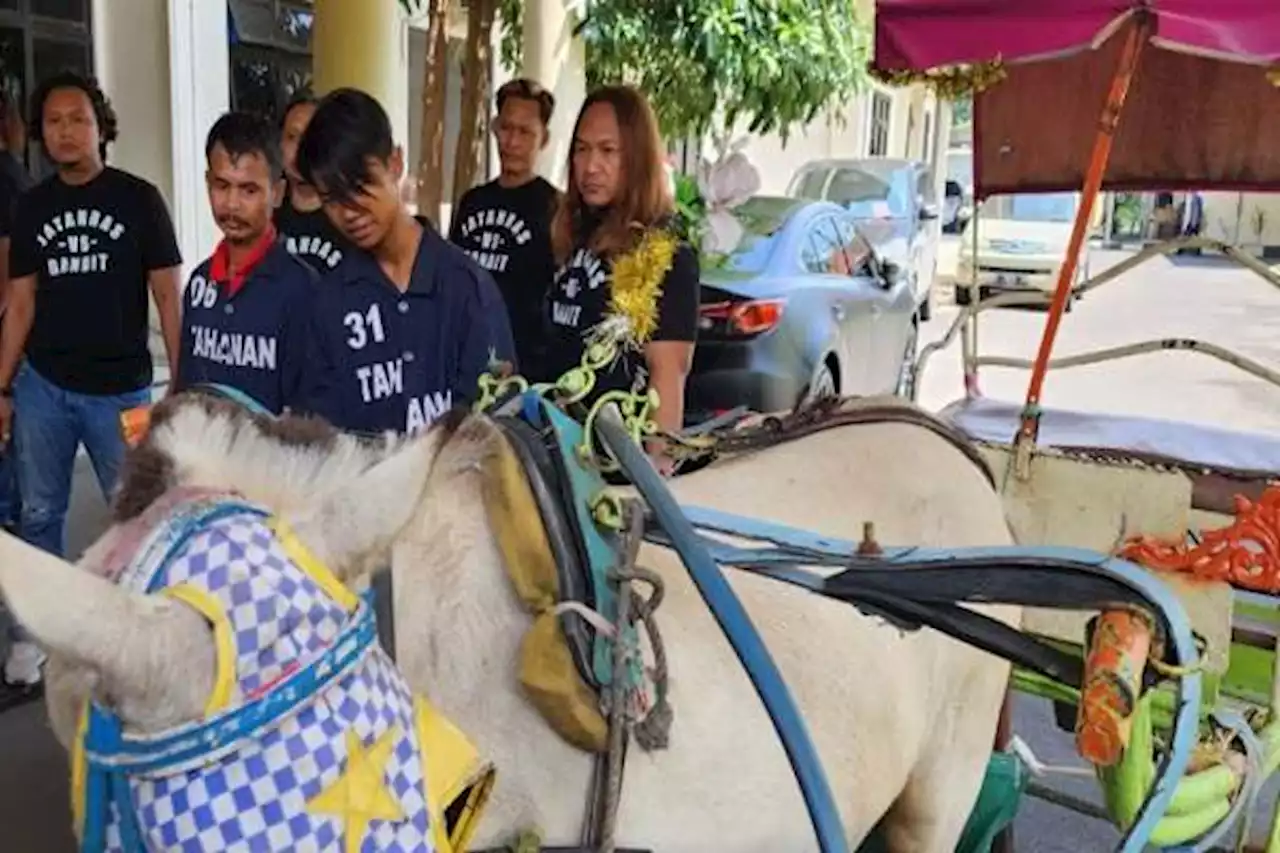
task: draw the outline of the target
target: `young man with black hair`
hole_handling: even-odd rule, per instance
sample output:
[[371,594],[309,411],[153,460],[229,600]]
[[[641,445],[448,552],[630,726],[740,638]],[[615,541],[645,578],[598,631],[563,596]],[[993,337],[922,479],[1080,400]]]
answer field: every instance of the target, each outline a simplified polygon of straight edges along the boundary
[[399,187],[404,171],[403,150],[393,142],[388,116],[373,96],[345,87],[322,98],[298,148],[298,174],[320,194],[326,214],[354,247],[322,283],[315,298],[315,358],[308,360],[313,410],[343,430],[418,432],[453,407],[475,400],[479,377],[496,361],[513,362],[511,335],[502,298],[491,277],[463,252],[442,238],[425,219],[412,216],[402,202]]
[[306,261],[322,275],[326,274],[340,263],[350,245],[326,216],[318,192],[298,175],[296,161],[298,145],[316,109],[316,98],[305,92],[294,97],[286,107],[281,120],[281,146],[287,189],[274,215],[274,222],[289,251]]
[[178,391],[200,383],[216,383],[238,389],[276,415],[299,402],[309,327],[309,312],[319,276],[313,268],[289,252],[278,236],[271,216],[285,191],[278,135],[271,123],[253,113],[230,112],[217,119],[206,138],[207,186],[213,216],[224,236],[212,255],[193,272],[186,289],[182,328],[182,354],[173,388]]
[[[155,300],[171,370],[178,369],[180,326],[180,253],[166,204],[154,184],[103,163],[107,145],[116,138],[116,115],[95,80],[68,72],[44,80],[33,95],[29,134],[56,168],[55,173],[22,195],[14,212],[9,255],[9,299],[0,336],[0,442],[14,444],[22,503],[19,533],[30,543],[62,557],[72,474],[78,446],[84,444],[104,494],[113,493],[124,451],[120,413],[149,401],[153,369],[149,343],[148,289]],[[16,643],[6,666],[6,682],[38,683],[41,656],[31,643]]]
[[496,114],[493,123],[501,167],[499,175],[491,181],[468,190],[459,201],[452,218],[450,238],[493,275],[507,306],[518,360],[523,374],[533,380],[552,379],[542,375],[541,350],[546,337],[544,301],[556,271],[550,238],[550,223],[560,196],[556,188],[535,172],[538,155],[546,148],[555,103],[553,95],[533,80],[520,78],[504,84],[496,93]]

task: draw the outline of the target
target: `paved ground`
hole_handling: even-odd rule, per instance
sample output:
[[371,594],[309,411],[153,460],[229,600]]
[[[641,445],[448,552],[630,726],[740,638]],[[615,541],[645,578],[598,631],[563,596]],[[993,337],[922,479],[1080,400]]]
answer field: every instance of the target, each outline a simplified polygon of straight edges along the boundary
[[[1063,324],[1059,354],[1145,338],[1169,336],[1196,336],[1235,347],[1269,364],[1280,365],[1280,300],[1258,279],[1219,262],[1190,260],[1157,260],[1081,302]],[[1081,368],[1051,376],[1045,390],[1045,405],[1168,417],[1260,431],[1280,431],[1280,391],[1198,356],[1174,353],[1142,357],[1104,367]],[[0,718],[0,849],[6,853],[60,853],[72,850],[68,821],[65,758],[50,736],[41,705],[31,705]],[[1027,801],[1016,826],[1019,853],[1074,853],[1112,849],[1119,835],[1108,826],[1039,802]],[[1032,354],[1043,324],[1043,313],[1006,309],[983,319],[982,351],[1025,356]],[[1017,708],[1017,730],[1047,762],[1067,763],[1073,760],[1069,737],[1053,729],[1045,704],[1025,699]],[[957,348],[936,357],[922,380],[922,402],[937,409],[962,395]],[[78,548],[101,529],[102,505],[86,466],[81,467],[73,509],[72,548]],[[1026,372],[991,369],[981,377],[984,393],[1007,400],[1022,399]],[[955,308],[941,308],[925,333],[929,341],[941,336],[955,315]],[[1086,797],[1094,793],[1089,783],[1068,786],[1057,780],[1054,784]],[[1099,256],[1099,266],[1114,262],[1123,255],[1108,253]],[[954,237],[945,251],[954,254]]]

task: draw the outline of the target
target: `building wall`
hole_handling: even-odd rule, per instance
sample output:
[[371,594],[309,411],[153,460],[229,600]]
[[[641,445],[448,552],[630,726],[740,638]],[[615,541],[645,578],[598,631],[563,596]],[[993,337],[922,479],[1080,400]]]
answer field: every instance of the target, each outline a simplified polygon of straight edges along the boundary
[[1204,201],[1205,236],[1224,241],[1256,254],[1265,254],[1269,257],[1280,256],[1280,194],[1266,193],[1206,192],[1202,194]]
[[[148,178],[160,188],[173,214],[188,269],[210,253],[219,236],[208,210],[203,181],[203,141],[207,128],[230,104],[225,3],[214,0],[96,0],[93,21],[96,71],[121,116],[121,138],[112,152],[111,163]],[[777,133],[751,138],[745,151],[761,172],[764,193],[783,193],[795,171],[810,159],[867,156],[871,95],[870,88],[842,110],[828,110],[784,141]],[[538,0],[547,25],[541,29],[526,24],[526,56],[547,73],[539,75],[558,95],[556,123],[543,165],[543,172],[560,184],[573,120],[584,95],[582,50],[566,47],[559,36],[576,22],[575,12],[562,0]],[[403,83],[386,106],[409,163],[417,166],[421,133],[425,18],[404,20],[404,39],[382,48],[402,55]],[[918,87],[894,91],[875,87],[892,95],[888,155],[933,159],[925,147],[923,114],[935,108],[932,97]],[[448,23],[451,57],[446,85],[445,180],[451,181],[460,108],[461,54],[467,22],[457,3]],[[495,32],[494,85],[510,77],[497,60],[499,32]],[[496,156],[490,156],[489,176],[496,171]]]
[[144,177],[157,185],[171,207],[175,203],[172,167],[168,14],[168,0],[99,0],[93,4],[93,21],[95,72],[117,111],[121,136],[110,156],[111,164]]
[[229,105],[225,7],[202,0],[98,0],[92,4],[95,72],[119,116],[119,138],[109,153],[109,163],[146,178],[157,186],[170,208],[187,272],[211,252],[218,235],[205,201],[203,142],[209,126]]
[[863,158],[869,155],[872,92],[878,91],[888,94],[892,99],[887,157],[910,157],[933,163],[934,151],[925,149],[925,113],[935,116],[930,121],[931,128],[936,127],[937,102],[920,87],[898,90],[873,85],[844,109],[840,118],[834,109],[824,111],[808,125],[794,130],[785,141],[776,133],[751,138],[743,151],[761,174],[761,194],[777,195],[784,194],[795,172],[810,160],[840,158]]

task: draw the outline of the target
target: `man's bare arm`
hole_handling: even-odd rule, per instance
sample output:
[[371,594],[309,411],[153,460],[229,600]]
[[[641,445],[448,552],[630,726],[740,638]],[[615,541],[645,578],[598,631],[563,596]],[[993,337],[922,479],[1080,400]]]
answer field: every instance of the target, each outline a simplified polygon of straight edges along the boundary
[[8,303],[9,285],[9,261],[10,237],[0,237],[0,312],[4,311],[5,307]]
[[32,326],[35,310],[36,274],[9,280],[5,286],[7,305],[0,330],[0,387],[8,388],[12,384]]
[[649,370],[650,386],[659,393],[659,405],[655,419],[662,430],[675,433],[683,428],[685,383],[691,367],[694,348],[693,342],[671,340],[650,342],[644,349]]
[[180,354],[181,324],[181,267],[175,266],[153,270],[148,275],[148,281],[152,295],[155,301],[171,377],[176,376]]

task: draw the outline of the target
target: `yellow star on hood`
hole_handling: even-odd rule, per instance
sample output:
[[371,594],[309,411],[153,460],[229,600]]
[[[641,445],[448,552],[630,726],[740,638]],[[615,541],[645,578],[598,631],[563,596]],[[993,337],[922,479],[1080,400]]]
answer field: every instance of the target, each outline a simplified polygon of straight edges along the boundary
[[344,822],[345,853],[358,853],[372,820],[398,821],[404,819],[403,811],[385,783],[385,767],[393,748],[398,727],[394,726],[382,734],[367,751],[353,729],[346,732],[347,759],[346,768],[338,779],[309,802],[308,809],[313,812],[336,816]]

